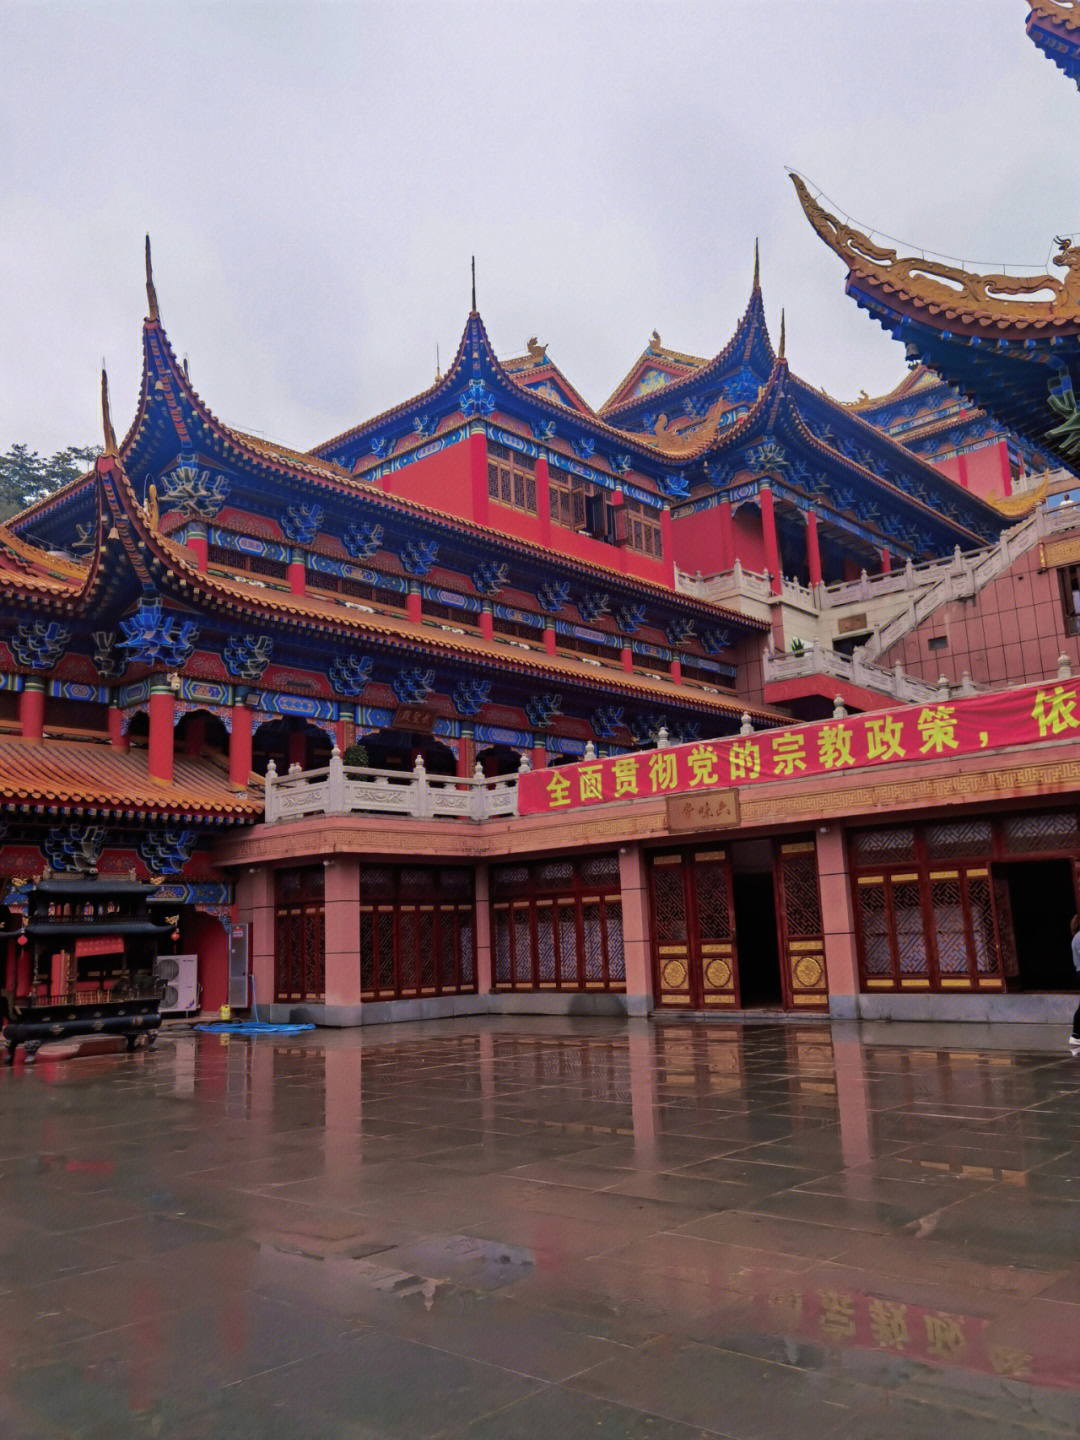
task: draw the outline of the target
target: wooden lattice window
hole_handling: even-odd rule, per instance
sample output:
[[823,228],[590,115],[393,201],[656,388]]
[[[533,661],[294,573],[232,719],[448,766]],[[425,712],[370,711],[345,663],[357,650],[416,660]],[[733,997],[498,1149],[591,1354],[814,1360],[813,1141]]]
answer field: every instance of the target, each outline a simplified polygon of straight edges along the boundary
[[537,511],[537,498],[535,472],[535,461],[530,457],[493,442],[489,442],[487,447],[488,489],[489,498],[501,504],[535,515]]
[[460,993],[476,990],[473,873],[460,867],[396,866],[363,866],[360,879],[360,971],[362,996],[366,1000],[384,1000]]
[[586,499],[597,493],[597,487],[561,471],[553,470],[550,475],[550,515],[552,522],[569,529],[582,529],[586,523]]
[[1063,615],[1066,632],[1072,635],[1080,634],[1080,565],[1072,565],[1058,569]]
[[491,873],[494,976],[496,989],[622,990],[626,987],[618,856],[606,853],[577,860],[563,859],[496,866]]
[[663,554],[662,537],[659,512],[639,501],[629,499],[625,501],[628,521],[627,530],[627,544],[633,549],[652,558],[661,559]]
[[275,872],[275,1000],[280,1003],[321,1000],[324,994],[325,972],[324,868],[320,865],[282,869]]

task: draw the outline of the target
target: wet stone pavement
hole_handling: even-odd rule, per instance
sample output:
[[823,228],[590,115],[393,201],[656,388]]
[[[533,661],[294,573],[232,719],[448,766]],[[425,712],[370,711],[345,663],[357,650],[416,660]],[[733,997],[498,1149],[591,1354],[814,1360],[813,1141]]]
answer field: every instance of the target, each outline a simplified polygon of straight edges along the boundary
[[499,1019],[239,1042],[170,1031],[154,1053],[39,1065],[0,1074],[0,1434],[7,1440],[210,1440],[381,1440],[439,1435],[472,1440],[693,1440],[697,1437],[1021,1440],[1080,1434],[1080,1063],[1034,1031],[863,1030],[823,1025],[644,1024]]

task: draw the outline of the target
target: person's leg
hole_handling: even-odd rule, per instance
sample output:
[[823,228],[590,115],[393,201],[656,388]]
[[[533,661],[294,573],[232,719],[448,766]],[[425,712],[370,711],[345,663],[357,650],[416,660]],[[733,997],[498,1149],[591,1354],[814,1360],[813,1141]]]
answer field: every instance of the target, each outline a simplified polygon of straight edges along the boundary
[[1078,1004],[1073,1019],[1070,1040],[1080,1043],[1080,1004]]

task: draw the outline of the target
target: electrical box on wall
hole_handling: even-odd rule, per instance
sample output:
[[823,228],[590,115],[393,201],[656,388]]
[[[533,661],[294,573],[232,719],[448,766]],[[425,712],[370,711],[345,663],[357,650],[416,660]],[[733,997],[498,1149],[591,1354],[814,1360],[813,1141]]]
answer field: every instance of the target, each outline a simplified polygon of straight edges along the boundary
[[228,931],[228,951],[229,1005],[233,1008],[245,1008],[252,1002],[249,990],[249,924],[232,924]]

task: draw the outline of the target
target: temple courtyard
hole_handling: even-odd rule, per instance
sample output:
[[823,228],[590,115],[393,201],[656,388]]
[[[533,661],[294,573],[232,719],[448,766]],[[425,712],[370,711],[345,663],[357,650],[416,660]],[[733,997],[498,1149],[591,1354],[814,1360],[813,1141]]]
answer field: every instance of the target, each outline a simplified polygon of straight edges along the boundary
[[656,1023],[499,1018],[231,1041],[169,1029],[155,1051],[18,1067],[0,1074],[0,1432],[9,1440],[148,1437],[357,1440],[444,1435],[479,1440],[652,1440],[917,1437],[1076,1436],[1080,1423],[1080,1063],[1065,1052],[1062,1034],[1033,1027],[850,1027],[820,1023]]

